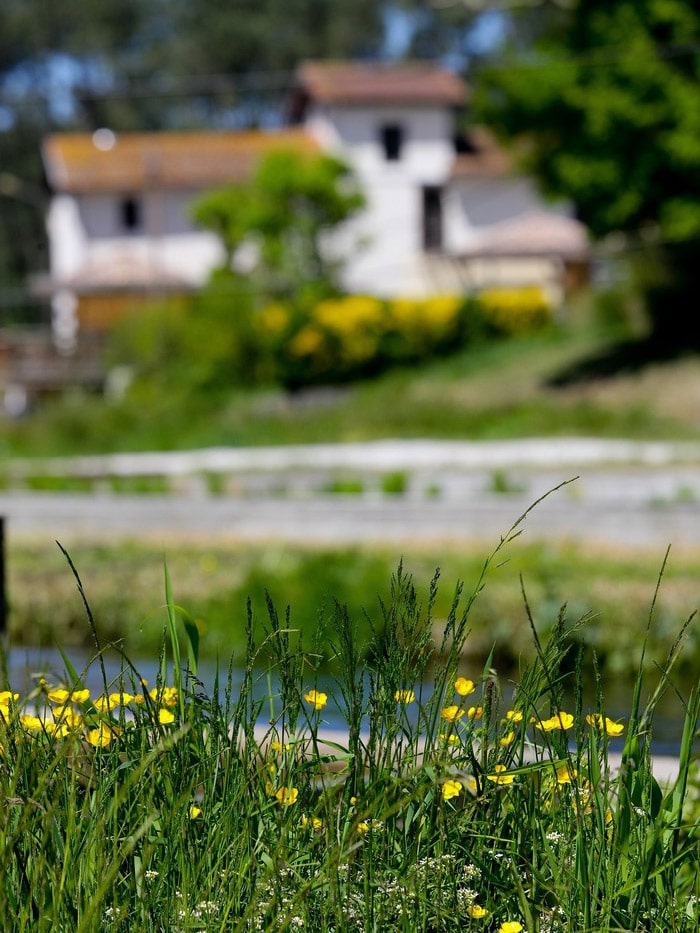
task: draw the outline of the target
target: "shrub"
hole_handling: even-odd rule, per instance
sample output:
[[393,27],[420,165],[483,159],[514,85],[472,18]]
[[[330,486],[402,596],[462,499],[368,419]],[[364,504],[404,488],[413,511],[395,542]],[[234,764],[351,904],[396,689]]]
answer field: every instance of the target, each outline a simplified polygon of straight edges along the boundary
[[127,318],[115,329],[110,338],[110,356],[112,364],[125,364],[133,368],[137,382],[160,386],[169,390],[185,388],[208,392],[234,385],[259,382],[270,376],[266,347],[261,342],[254,322],[253,297],[244,278],[228,271],[218,271],[202,291],[190,299],[171,300],[140,310]]
[[551,311],[541,289],[490,289],[476,297],[438,295],[422,299],[403,298],[384,300],[368,295],[349,295],[331,298],[307,306],[276,303],[262,309],[257,318],[261,340],[275,358],[277,378],[291,387],[317,382],[343,382],[377,373],[393,366],[422,362],[457,350],[471,341],[526,335],[551,324]]
[[543,289],[537,286],[527,286],[519,288],[492,288],[481,290],[476,299],[476,312],[481,318],[487,330],[495,336],[517,337],[524,336],[552,325],[552,308]]
[[116,332],[112,354],[114,361],[135,366],[137,378],[170,387],[189,387],[210,392],[231,386],[276,381],[292,388],[321,383],[341,383],[377,374],[391,367],[423,362],[455,351],[474,340],[521,336],[551,324],[551,312],[540,289],[492,289],[476,297],[438,295],[422,299],[383,299],[369,295],[330,296],[312,287],[294,301],[276,301],[256,310],[253,295],[243,277],[221,270],[200,294],[188,302],[169,303],[140,312]]
[[263,309],[258,318],[262,341],[270,347],[276,359],[278,378],[285,384],[293,386],[316,382],[342,382],[377,373],[393,365],[421,361],[456,348],[463,342],[465,301],[457,296],[437,296],[429,299],[385,301],[370,295],[350,295],[323,300],[306,308],[275,304]]

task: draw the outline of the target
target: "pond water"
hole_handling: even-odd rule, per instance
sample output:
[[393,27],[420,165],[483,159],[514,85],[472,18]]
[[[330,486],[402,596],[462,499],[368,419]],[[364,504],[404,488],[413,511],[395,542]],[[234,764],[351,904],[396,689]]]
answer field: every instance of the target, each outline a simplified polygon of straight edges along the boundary
[[[24,695],[35,686],[39,677],[43,676],[52,684],[62,684],[65,680],[65,664],[58,649],[11,647],[6,654],[7,677],[12,689]],[[672,690],[667,690],[657,708],[653,723],[652,749],[658,755],[673,755],[678,753],[682,732],[684,711],[681,697],[687,697],[692,687],[691,679],[687,677],[677,685],[680,697]],[[66,653],[71,663],[95,696],[104,690],[100,664],[91,654],[79,649],[72,649]],[[605,686],[606,716],[627,722],[632,694],[632,684],[617,680]],[[108,687],[116,691],[123,666],[120,656],[114,652],[103,655]],[[198,675],[207,693],[211,694],[216,680],[216,664],[208,659],[200,662]],[[158,664],[154,659],[134,659],[134,665],[139,675],[155,686],[158,673]],[[345,730],[345,723],[330,702],[323,712],[322,719],[327,728]],[[316,684],[318,689],[326,691],[330,696],[339,695],[334,679],[328,675],[320,675]],[[256,682],[255,691],[259,699],[267,698],[270,691],[270,683],[263,670]],[[235,700],[243,678],[243,671],[234,667],[232,671],[232,695]],[[228,676],[228,665],[219,665],[219,691],[222,695]],[[595,707],[595,695],[592,688],[584,699],[584,712],[593,711]],[[623,739],[611,739],[610,744],[611,750],[622,750]],[[262,711],[262,722],[268,722],[271,709],[266,703]],[[512,685],[503,681],[502,686],[506,703]],[[423,691],[424,699],[430,695],[430,683],[425,683]],[[573,712],[575,700],[571,696],[565,707]],[[653,673],[648,679],[651,690],[657,684]],[[273,678],[272,685],[273,696],[276,688]],[[125,675],[126,689],[130,678]]]

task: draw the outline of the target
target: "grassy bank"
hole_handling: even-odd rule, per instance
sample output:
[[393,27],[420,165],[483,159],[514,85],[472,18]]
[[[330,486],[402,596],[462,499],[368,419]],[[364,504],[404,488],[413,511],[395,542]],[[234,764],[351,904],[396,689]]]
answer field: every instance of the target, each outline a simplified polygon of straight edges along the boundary
[[[281,614],[291,604],[291,621],[309,644],[319,616],[329,617],[335,600],[348,607],[362,652],[367,648],[372,626],[382,627],[380,600],[388,601],[390,576],[397,570],[398,554],[388,547],[328,549],[267,545],[218,545],[209,547],[171,542],[165,555],[178,602],[188,610],[202,632],[204,651],[242,661],[245,653],[246,600],[251,598],[258,627],[264,619],[266,590]],[[664,554],[596,548],[560,543],[531,545],[517,539],[503,552],[504,564],[490,568],[488,584],[474,605],[470,620],[471,634],[465,649],[480,664],[493,648],[502,670],[513,670],[521,660],[535,658],[518,578],[523,582],[533,616],[542,630],[550,631],[564,603],[569,623],[588,616],[586,624],[572,636],[596,651],[600,665],[612,676],[630,673],[642,635],[655,579]],[[164,554],[161,547],[135,542],[110,546],[78,544],[71,552],[104,639],[122,642],[128,653],[136,656],[158,652],[165,616],[161,598]],[[11,541],[8,562],[11,638],[16,643],[91,644],[82,603],[65,557],[54,544]],[[664,575],[647,656],[648,664],[662,662],[674,630],[697,607],[697,552],[672,552]],[[403,557],[404,569],[418,581],[429,581],[438,566],[442,581],[433,612],[437,620],[447,617],[455,589],[461,580],[468,591],[479,577],[484,562],[484,549],[405,547]],[[700,632],[690,631],[684,659],[689,670],[700,660]],[[416,586],[422,603],[428,600],[428,582]]]
[[205,446],[304,443],[398,437],[419,437],[484,439],[544,435],[595,435],[609,437],[684,439],[700,437],[697,400],[700,389],[700,357],[695,356],[625,368],[612,377],[591,372],[587,378],[555,386],[553,379],[572,370],[581,360],[609,350],[610,339],[584,330],[571,329],[551,335],[478,346],[445,360],[394,372],[347,387],[323,388],[292,394],[274,388],[203,395],[184,383],[165,393],[141,389],[119,402],[76,394],[40,408],[24,420],[0,426],[0,451],[5,455],[46,455],[140,449],[181,449]]
[[[181,642],[176,611],[166,584],[166,626],[171,666],[163,655],[158,682],[146,685],[125,661],[124,675],[91,696],[67,662],[64,683],[38,683],[29,695],[0,693],[0,794],[0,925],[4,929],[94,931],[313,931],[317,933],[440,933],[460,929],[496,933],[569,933],[622,930],[693,933],[698,927],[700,817],[692,798],[693,746],[700,708],[697,686],[687,698],[684,733],[678,749],[678,776],[672,786],[661,788],[653,776],[650,748],[656,706],[677,653],[654,675],[648,703],[641,703],[646,625],[634,656],[639,670],[624,722],[609,719],[602,690],[593,705],[583,704],[580,665],[572,662],[563,625],[526,627],[535,646],[533,663],[522,667],[513,699],[504,702],[492,658],[471,679],[459,674],[477,604],[466,591],[440,620],[434,585],[423,607],[409,580],[400,573],[391,584],[384,608],[385,626],[371,635],[365,663],[351,618],[336,608],[329,627],[315,630],[310,651],[301,649],[296,631],[271,608],[259,636],[250,620],[244,619],[245,674],[240,691],[224,686],[220,700],[206,695],[196,680],[198,641],[191,628]],[[321,692],[316,677],[329,655],[336,657],[337,677],[334,692]],[[346,725],[330,744],[324,740],[324,717],[333,708]],[[256,682],[267,670],[280,686],[256,702]],[[608,764],[613,746],[623,753],[619,772]],[[190,676],[180,677],[179,655],[190,657]],[[575,701],[564,706],[564,688]]]

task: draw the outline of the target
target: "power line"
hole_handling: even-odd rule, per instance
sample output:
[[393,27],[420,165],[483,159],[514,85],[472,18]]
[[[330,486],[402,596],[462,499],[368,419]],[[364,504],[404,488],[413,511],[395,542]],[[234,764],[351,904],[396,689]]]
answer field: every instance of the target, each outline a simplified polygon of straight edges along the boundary
[[0,101],[10,105],[27,101],[49,99],[59,92],[72,94],[78,101],[111,99],[156,98],[195,96],[215,94],[231,94],[278,93],[292,90],[295,83],[294,72],[269,71],[237,75],[231,74],[185,75],[165,81],[122,83],[110,88],[96,88],[76,83],[62,82],[49,88],[37,88],[12,92],[5,88],[0,91]]
[[559,57],[511,59],[500,64],[491,62],[484,63],[483,68],[490,71],[544,70],[577,65],[596,67],[613,65],[628,61],[632,56],[637,61],[671,60],[700,53],[700,42],[660,45],[654,45],[649,53],[644,54],[625,46],[602,46],[577,53]]
[[[185,75],[165,81],[122,83],[110,88],[97,88],[68,82],[54,83],[51,88],[11,91],[6,88],[0,90],[0,103],[10,107],[26,102],[49,100],[58,93],[69,93],[79,102],[108,100],[153,99],[226,95],[231,94],[245,98],[258,94],[278,94],[292,91],[296,85],[295,72],[271,70],[236,74]],[[700,53],[700,42],[653,44],[644,53],[619,44],[590,48],[579,52],[560,56],[536,54],[526,57],[508,59],[502,62],[487,60],[481,67],[494,72],[526,70],[542,71],[575,65],[598,67],[611,66],[628,60],[633,56],[637,61],[670,60],[687,57]]]
[[572,9],[578,0],[430,0],[430,6],[438,10],[442,10],[462,6],[466,9],[476,14],[480,14],[492,12],[518,12],[525,8],[529,9],[549,5],[557,6],[563,9]]

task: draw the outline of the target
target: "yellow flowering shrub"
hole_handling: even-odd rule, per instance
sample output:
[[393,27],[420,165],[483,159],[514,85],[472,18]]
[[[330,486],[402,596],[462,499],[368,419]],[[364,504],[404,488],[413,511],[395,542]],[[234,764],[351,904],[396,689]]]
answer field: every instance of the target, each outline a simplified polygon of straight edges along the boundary
[[452,342],[458,341],[461,329],[460,323],[464,302],[461,297],[452,295],[437,295],[424,299],[396,299],[387,303],[385,328],[388,336],[393,339],[395,345],[394,349],[400,358],[418,358],[435,353],[439,349]]
[[547,327],[552,324],[552,308],[543,289],[538,286],[526,286],[518,288],[491,288],[482,290],[476,299],[479,312],[487,329],[503,336],[524,336]]
[[284,332],[290,326],[290,312],[284,304],[277,302],[264,307],[259,313],[258,320],[261,329],[273,335],[277,335]]
[[425,299],[399,299],[388,301],[369,295],[357,294],[324,299],[306,308],[272,304],[260,310],[257,321],[259,340],[274,357],[278,377],[288,385],[301,385],[313,381],[339,382],[375,373],[399,363],[417,362],[458,347],[463,343],[465,312],[465,302],[461,296],[435,296]]
[[292,337],[289,343],[289,351],[293,357],[301,359],[309,357],[319,357],[323,350],[325,342],[323,333],[314,326],[310,325],[302,328]]
[[264,370],[290,387],[317,382],[343,382],[380,372],[394,365],[417,363],[445,353],[453,352],[472,340],[524,335],[551,323],[551,310],[543,291],[538,288],[528,287],[516,289],[488,289],[472,297],[448,294],[419,298],[402,297],[384,300],[372,295],[360,294],[330,297],[319,300],[269,304],[257,313],[254,329],[261,353],[268,356]]

